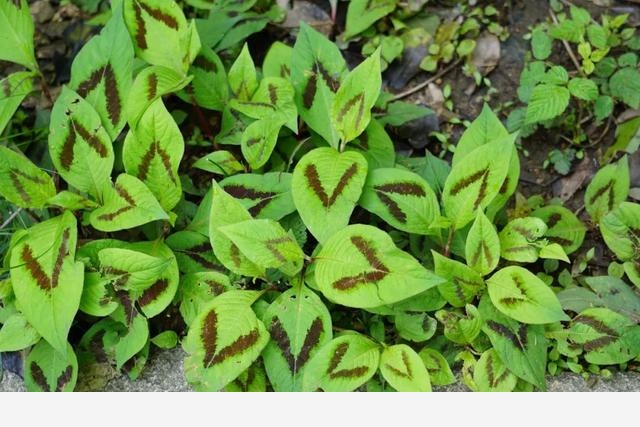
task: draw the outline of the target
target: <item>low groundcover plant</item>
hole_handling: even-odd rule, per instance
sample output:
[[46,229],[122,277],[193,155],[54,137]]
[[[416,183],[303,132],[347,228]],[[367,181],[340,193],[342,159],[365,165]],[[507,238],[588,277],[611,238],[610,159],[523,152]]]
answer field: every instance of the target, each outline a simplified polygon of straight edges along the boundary
[[[72,65],[70,83],[63,87],[51,111],[47,148],[56,171],[45,172],[13,146],[0,146],[0,195],[16,207],[38,213],[39,222],[13,232],[0,271],[0,352],[28,349],[23,368],[26,388],[33,391],[72,391],[81,375],[114,365],[136,379],[148,359],[151,344],[168,349],[180,341],[186,353],[185,376],[195,390],[218,391],[426,391],[456,382],[452,367],[461,368],[460,380],[475,391],[546,390],[545,375],[569,369],[607,372],[610,365],[621,367],[640,356],[640,300],[628,282],[640,287],[640,205],[628,202],[629,168],[626,156],[600,170],[586,190],[585,209],[619,262],[616,276],[582,277],[587,258],[580,255],[569,269],[570,255],[582,248],[587,228],[572,211],[556,203],[506,209],[518,187],[520,168],[516,134],[509,133],[487,105],[459,139],[451,165],[431,155],[407,158],[397,154],[384,126],[432,114],[428,109],[391,100],[382,87],[379,49],[350,71],[336,44],[302,22],[294,47],[275,42],[258,68],[245,44],[234,59],[221,57],[206,31],[208,20],[187,20],[176,2],[156,0],[114,0],[112,14],[102,31],[81,48]],[[0,44],[0,58],[26,67],[2,80],[1,122],[4,127],[41,75],[33,53],[33,27],[26,1],[0,0],[0,23],[5,22]],[[209,153],[194,161],[185,157],[186,141],[175,114],[166,107],[176,98],[220,117],[219,132],[203,143]],[[215,13],[244,14],[255,2],[218,1]],[[180,317],[187,327],[159,330],[154,321],[164,315]]]

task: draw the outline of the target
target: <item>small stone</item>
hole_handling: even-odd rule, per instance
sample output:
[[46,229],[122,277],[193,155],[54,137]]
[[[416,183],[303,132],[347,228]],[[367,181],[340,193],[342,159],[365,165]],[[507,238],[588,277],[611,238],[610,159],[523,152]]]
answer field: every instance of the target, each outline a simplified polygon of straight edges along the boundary
[[50,5],[49,1],[43,0],[39,0],[30,5],[30,10],[31,14],[34,18],[35,22],[41,24],[48,21],[53,17],[55,12],[54,8]]

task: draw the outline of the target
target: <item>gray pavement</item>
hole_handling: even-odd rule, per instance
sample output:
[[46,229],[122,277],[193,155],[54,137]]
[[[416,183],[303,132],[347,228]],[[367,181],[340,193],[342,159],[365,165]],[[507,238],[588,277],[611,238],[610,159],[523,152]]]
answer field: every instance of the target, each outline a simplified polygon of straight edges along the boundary
[[[177,392],[192,391],[184,378],[182,364],[185,354],[180,348],[167,351],[160,351],[154,354],[140,377],[137,381],[130,381],[125,375],[119,374],[107,382],[101,390],[111,392]],[[548,379],[549,392],[640,392],[640,373],[617,373],[609,380],[593,377],[588,383],[579,375],[565,373]],[[7,392],[24,391],[24,387],[20,378],[13,374],[5,372],[4,377],[0,383],[0,392]],[[467,391],[466,387],[460,383],[444,389],[448,391],[458,392]]]

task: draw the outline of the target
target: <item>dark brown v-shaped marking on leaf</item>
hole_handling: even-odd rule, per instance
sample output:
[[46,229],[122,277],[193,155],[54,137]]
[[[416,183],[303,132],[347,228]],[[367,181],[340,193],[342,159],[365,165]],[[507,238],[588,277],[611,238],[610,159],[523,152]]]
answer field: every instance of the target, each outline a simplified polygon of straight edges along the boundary
[[265,241],[265,245],[268,251],[279,261],[283,263],[287,263],[287,260],[283,254],[279,251],[278,246],[286,243],[291,242],[291,238],[288,236],[282,236],[284,237],[276,238]]
[[480,186],[476,199],[474,203],[474,209],[477,209],[479,207],[486,195],[486,189],[488,185],[489,168],[487,167],[476,172],[467,177],[462,179],[451,188],[450,193],[452,196],[457,194],[464,189],[468,187],[477,181],[482,180]]
[[367,260],[369,265],[375,270],[353,276],[343,277],[332,284],[332,287],[339,290],[349,290],[363,283],[376,282],[385,278],[390,272],[388,268],[378,257],[375,250],[367,240],[359,236],[352,236],[351,241],[359,251]]
[[31,197],[25,188],[20,180],[17,172],[13,168],[9,172],[9,177],[16,191],[26,204],[31,204]]
[[46,392],[50,391],[50,389],[44,373],[40,366],[33,360],[30,365],[31,377],[41,390]]
[[398,183],[392,183],[382,184],[374,186],[374,190],[377,196],[382,203],[387,206],[392,216],[402,223],[406,223],[406,215],[395,200],[388,196],[388,194],[398,194],[408,196],[424,197],[426,194],[421,186],[417,184],[409,182],[402,182]]
[[617,331],[610,327],[600,320],[594,317],[587,315],[579,315],[572,321],[575,323],[581,323],[587,325],[597,332],[604,335],[597,338],[586,342],[582,345],[585,351],[592,351],[597,350],[615,341],[620,337]]
[[517,273],[513,273],[511,277],[516,287],[520,293],[520,295],[513,297],[509,297],[501,298],[500,302],[506,305],[513,305],[525,302],[529,302],[531,299],[526,288],[525,289],[524,283],[521,277]]
[[201,265],[206,269],[219,271],[224,273],[224,269],[220,266],[209,260],[202,255],[204,253],[211,253],[211,247],[209,243],[205,242],[205,243],[193,246],[189,248],[181,249],[174,249],[174,252],[182,253],[190,258],[195,262]]
[[108,154],[108,151],[106,146],[95,133],[92,133],[88,130],[80,123],[73,119],[70,119],[68,125],[69,132],[64,142],[60,156],[60,161],[63,168],[68,171],[70,169],[74,159],[74,150],[77,140],[78,135],[97,153],[99,157],[106,158]]
[[497,322],[492,320],[487,320],[487,326],[499,335],[508,340],[517,348],[524,351],[527,343],[526,329],[526,325],[521,325],[518,331],[518,336],[513,332],[506,326]]
[[320,200],[325,208],[330,208],[335,203],[337,199],[344,190],[353,176],[357,173],[358,169],[357,163],[353,163],[343,174],[338,182],[331,195],[332,196],[328,196],[320,180],[316,166],[313,164],[308,164],[305,169],[305,174],[308,184],[316,195]]
[[339,344],[331,358],[329,365],[326,372],[331,379],[342,378],[355,378],[363,376],[369,371],[369,367],[363,365],[348,369],[337,369],[344,356],[348,350],[350,345],[346,342],[344,342]]
[[98,218],[101,220],[110,221],[123,214],[135,208],[137,204],[133,198],[128,192],[125,188],[118,184],[115,184],[115,189],[118,194],[127,204],[113,212],[100,215]]
[[337,117],[337,121],[340,122],[344,121],[345,116],[353,107],[358,106],[358,110],[356,115],[355,124],[355,129],[359,128],[364,114],[364,105],[365,97],[363,92],[362,92],[349,99],[339,111]]
[[194,67],[199,68],[207,72],[217,73],[218,69],[216,63],[205,56],[201,54],[197,56],[192,65]]
[[45,271],[43,267],[35,256],[31,247],[27,243],[23,246],[21,254],[22,261],[39,288],[46,292],[49,292],[57,287],[59,283],[59,279],[65,257],[69,254],[69,246],[68,242],[70,237],[70,229],[64,229],[62,235],[56,258],[53,265],[51,278]]
[[153,141],[143,157],[138,170],[138,176],[141,180],[145,181],[148,175],[152,160],[157,156],[159,158],[166,173],[172,182],[177,185],[177,179],[173,171],[170,157],[166,150],[162,147],[158,141]]
[[292,354],[292,350],[290,340],[288,335],[277,317],[272,320],[270,328],[270,333],[272,338],[280,350],[289,367],[291,373],[295,374],[305,365],[309,358],[311,350],[319,343],[320,337],[323,331],[323,325],[320,317],[316,317],[308,329],[301,349],[297,357]]
[[113,68],[109,62],[106,65],[95,70],[91,74],[87,79],[80,83],[77,92],[81,97],[85,98],[92,91],[97,88],[100,82],[104,79],[105,84],[104,89],[107,113],[113,126],[116,126],[119,121],[122,108],[120,98],[117,87],[117,82]]
[[217,349],[218,327],[218,318],[215,310],[211,310],[205,317],[201,334],[201,341],[205,352],[203,362],[205,369],[223,362],[229,358],[241,354],[255,344],[259,338],[259,332],[258,328],[254,328],[248,333],[240,336],[229,345],[219,350]]
[[592,196],[589,201],[593,204],[601,197],[606,193],[608,193],[607,205],[610,211],[613,209],[614,201],[614,189],[615,179],[611,178],[606,185],[598,189]]
[[404,367],[404,370],[399,369],[392,365],[388,363],[385,364],[385,367],[391,371],[396,375],[403,378],[412,379],[413,376],[409,358],[405,351],[401,349],[401,356]]
[[158,84],[158,78],[156,74],[152,73],[147,76],[147,100],[151,101],[155,98],[157,94]]
[[178,23],[176,18],[160,9],[148,5],[140,0],[134,0],[133,5],[136,23],[135,39],[140,49],[147,49],[148,47],[146,36],[147,34],[146,23],[142,15],[143,10],[154,19],[160,22],[169,28],[176,30],[178,29]]
[[481,240],[476,249],[472,257],[471,264],[476,266],[479,260],[480,260],[480,256],[483,255],[487,262],[489,266],[493,264],[493,258],[488,247],[488,246],[484,240]]
[[162,278],[155,281],[149,288],[145,289],[138,301],[141,307],[148,305],[155,301],[158,297],[161,294],[169,287],[169,282],[167,278]]
[[241,184],[230,184],[223,187],[226,192],[235,198],[240,199],[248,199],[254,201],[258,202],[248,210],[254,218],[273,200],[278,196],[278,192],[260,191]]
[[73,368],[69,365],[61,374],[58,378],[56,384],[56,392],[61,392],[66,385],[71,379],[73,372]]
[[315,74],[320,75],[330,90],[335,93],[338,89],[340,85],[338,81],[331,76],[328,71],[320,61],[315,61]]

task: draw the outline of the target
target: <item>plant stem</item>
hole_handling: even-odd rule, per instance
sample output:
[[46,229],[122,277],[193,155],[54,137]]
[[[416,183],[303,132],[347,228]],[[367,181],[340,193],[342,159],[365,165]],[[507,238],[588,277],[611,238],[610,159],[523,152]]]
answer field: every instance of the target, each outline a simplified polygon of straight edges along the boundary
[[0,230],[4,229],[7,226],[13,221],[22,210],[22,208],[20,208],[16,210],[0,225]]
[[434,82],[448,73],[458,65],[464,60],[460,58],[454,62],[447,67],[442,70],[432,77],[414,87],[395,95],[390,101],[395,101],[406,97],[414,93],[419,91]]
[[43,75],[41,71],[40,73],[40,82],[41,88],[45,96],[52,106],[53,106],[54,103],[53,98],[51,94],[50,89],[46,81],[44,74]]
[[[577,58],[574,53],[569,44],[566,40],[561,40],[564,47],[571,59],[578,72],[584,77],[586,76]],[[549,9],[549,13],[553,21],[556,26],[559,22],[556,15],[553,10]]]
[[449,233],[446,245],[444,249],[444,251],[443,255],[446,257],[448,257],[449,256],[451,244],[454,236],[454,230],[452,226],[449,230]]

